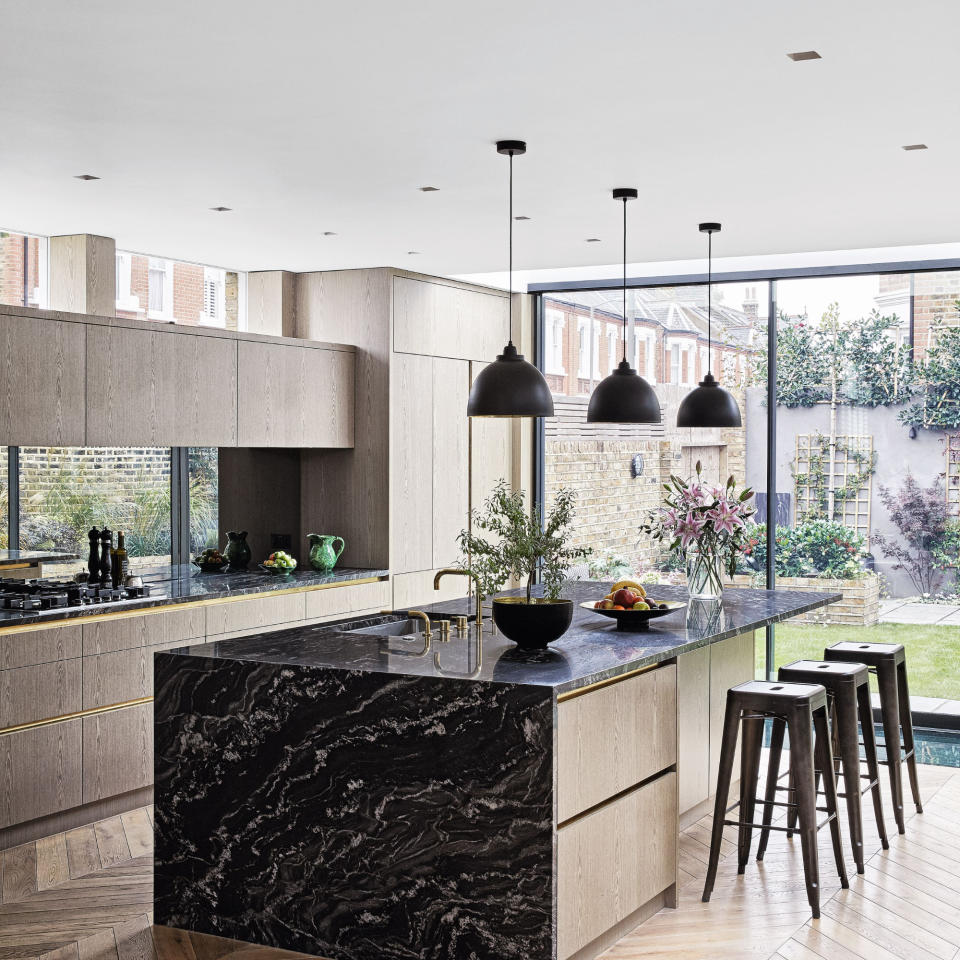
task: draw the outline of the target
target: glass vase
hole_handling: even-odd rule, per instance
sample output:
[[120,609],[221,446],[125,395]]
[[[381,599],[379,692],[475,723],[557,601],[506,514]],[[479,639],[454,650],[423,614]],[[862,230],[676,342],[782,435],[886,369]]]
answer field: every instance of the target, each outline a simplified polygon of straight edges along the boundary
[[702,552],[699,548],[691,547],[686,553],[686,570],[688,591],[691,599],[700,600],[718,600],[722,598],[723,587],[722,583],[723,565],[720,555],[710,552]]

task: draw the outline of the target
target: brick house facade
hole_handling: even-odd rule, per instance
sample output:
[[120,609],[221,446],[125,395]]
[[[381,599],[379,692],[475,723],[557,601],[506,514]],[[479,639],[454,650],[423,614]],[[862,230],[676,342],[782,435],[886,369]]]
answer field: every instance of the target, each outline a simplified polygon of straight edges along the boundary
[[0,303],[35,307],[40,306],[41,296],[41,238],[14,233],[0,232]]

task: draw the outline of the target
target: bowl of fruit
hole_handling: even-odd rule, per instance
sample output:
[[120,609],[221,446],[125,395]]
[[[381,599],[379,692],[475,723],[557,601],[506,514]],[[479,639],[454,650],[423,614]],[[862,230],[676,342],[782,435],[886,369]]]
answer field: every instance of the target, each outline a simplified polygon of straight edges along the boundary
[[208,548],[193,559],[192,563],[199,568],[201,572],[208,573],[216,573],[223,572],[229,562],[217,548]]
[[297,566],[297,560],[285,551],[280,550],[273,553],[260,565],[262,569],[272,574],[279,575],[290,575]]
[[618,630],[627,631],[639,631],[648,629],[651,620],[665,616],[676,610],[686,607],[684,603],[676,601],[658,601],[648,594],[643,586],[633,581],[625,580],[614,584],[606,596],[599,600],[582,602],[580,606],[596,613],[616,620]]

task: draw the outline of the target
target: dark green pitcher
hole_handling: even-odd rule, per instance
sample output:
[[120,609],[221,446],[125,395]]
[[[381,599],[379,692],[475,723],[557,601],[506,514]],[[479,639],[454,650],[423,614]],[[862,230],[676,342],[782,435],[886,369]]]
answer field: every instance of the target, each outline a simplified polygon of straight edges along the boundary
[[[309,562],[314,569],[320,571],[331,571],[335,566],[345,546],[344,539],[338,536],[309,533],[308,538],[310,544],[309,557]],[[334,541],[339,541],[339,549],[335,549]]]

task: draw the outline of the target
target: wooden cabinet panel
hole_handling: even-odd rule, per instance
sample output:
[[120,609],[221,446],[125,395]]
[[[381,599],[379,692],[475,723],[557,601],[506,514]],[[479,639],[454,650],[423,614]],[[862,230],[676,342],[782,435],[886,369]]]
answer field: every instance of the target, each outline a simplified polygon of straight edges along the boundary
[[32,628],[0,634],[0,669],[12,669],[28,665],[80,657],[82,648],[82,628],[80,623],[70,625],[37,629]]
[[[512,475],[513,428],[514,421],[508,418],[473,418],[469,420],[471,469],[471,507],[475,510],[482,509],[484,501],[490,496],[496,483],[503,478],[510,486]],[[472,378],[474,381],[486,364],[471,363]]]
[[[733,686],[754,678],[754,632],[749,632],[711,645],[710,688],[710,736],[709,791],[711,796],[715,793],[718,776],[721,743],[727,690]],[[739,781],[739,738],[734,765],[734,780]]]
[[153,704],[149,703],[83,718],[83,802],[87,803],[150,785],[153,781]]
[[77,719],[0,736],[0,828],[28,821],[79,805],[82,801],[81,774],[81,721]]
[[433,360],[429,357],[394,354],[391,370],[391,410],[390,465],[391,487],[390,512],[390,570],[396,573],[430,569],[433,565],[433,370]]
[[633,791],[560,829],[557,835],[557,872],[558,878],[557,917],[558,959],[563,960],[627,917],[676,881],[677,838],[676,775],[671,772]]
[[493,291],[486,293],[435,282],[404,277],[394,277],[394,349],[401,352],[469,360],[492,360],[501,352],[509,337],[509,300],[505,294]]
[[[466,597],[469,589],[469,582],[467,578],[458,576],[447,576],[441,582],[439,590],[435,591],[433,585],[435,570],[431,569],[422,571],[396,575],[392,578],[393,586],[392,609],[405,610],[435,603]],[[471,600],[470,608],[472,616],[474,602]]]
[[710,745],[710,647],[703,647],[677,657],[678,737],[678,805],[681,815],[707,799],[709,795]]
[[354,444],[354,401],[355,356],[353,352],[319,349],[282,344],[240,341],[238,355],[239,399],[239,445],[255,447],[291,447],[352,448]]
[[115,327],[89,326],[87,336],[86,404],[88,445],[158,445],[235,446],[237,442],[237,340],[194,334]]
[[138,615],[114,615],[103,620],[83,624],[83,655],[89,656],[156,644],[170,644],[179,641],[205,637],[206,608],[201,606],[178,608],[174,606],[155,613]]
[[0,671],[0,729],[75,712],[81,708],[81,659],[64,660]]
[[432,440],[433,550],[432,565],[437,568],[454,564],[460,556],[457,535],[469,525],[470,499],[470,422],[466,414],[470,383],[470,366],[467,361],[435,358],[433,362],[433,436]]
[[247,600],[230,601],[210,605],[205,608],[207,614],[206,635],[210,637],[220,634],[248,630],[254,631],[263,627],[293,622],[304,619],[305,602],[303,592],[251,598]]
[[389,608],[391,600],[391,587],[389,581],[385,580],[374,583],[360,584],[310,591],[305,594],[305,615],[308,620],[323,618],[333,619],[363,610]]
[[0,319],[0,433],[3,444],[26,445],[82,446],[85,442],[84,395],[85,385],[85,348],[86,328],[83,324],[4,315]]
[[82,675],[83,709],[106,706],[153,695],[153,661],[154,647],[138,647],[84,658]]
[[654,775],[675,762],[677,737],[676,666],[667,665],[560,702],[557,711],[557,818],[560,823]]

